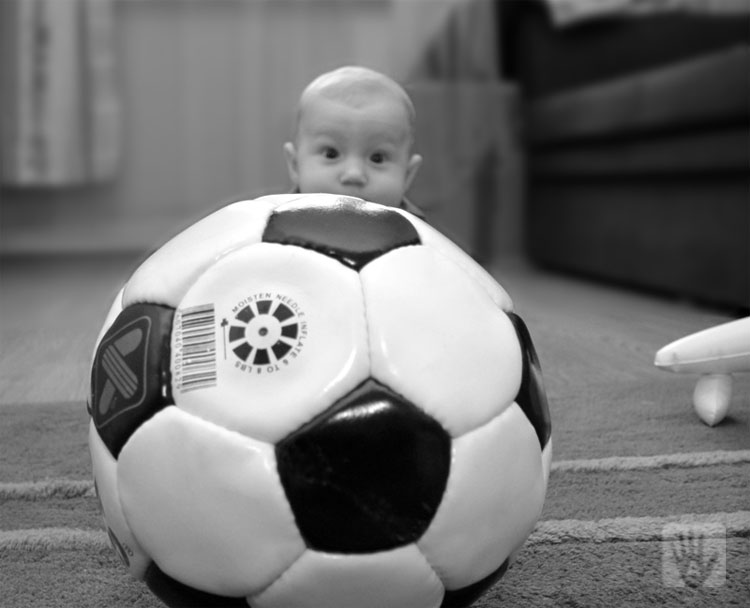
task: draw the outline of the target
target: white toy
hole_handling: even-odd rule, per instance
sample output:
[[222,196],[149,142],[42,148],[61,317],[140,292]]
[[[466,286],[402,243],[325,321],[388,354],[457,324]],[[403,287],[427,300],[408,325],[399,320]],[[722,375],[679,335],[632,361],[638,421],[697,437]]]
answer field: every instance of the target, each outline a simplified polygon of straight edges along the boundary
[[719,325],[687,336],[665,346],[656,353],[655,365],[661,369],[676,372],[701,374],[694,391],[693,401],[696,412],[703,422],[710,426],[716,425],[726,416],[731,402],[732,382],[732,373],[750,371],[750,317],[740,319]]

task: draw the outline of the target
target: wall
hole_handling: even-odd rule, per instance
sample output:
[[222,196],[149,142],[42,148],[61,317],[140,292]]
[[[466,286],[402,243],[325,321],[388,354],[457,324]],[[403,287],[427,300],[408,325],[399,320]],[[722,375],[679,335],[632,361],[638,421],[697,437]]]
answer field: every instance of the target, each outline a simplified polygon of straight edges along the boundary
[[362,63],[403,80],[458,0],[117,0],[116,13],[121,91],[124,113],[123,164],[115,182],[94,186],[53,190],[2,188],[0,252],[148,250],[220,204],[240,195],[250,196],[269,191],[284,191],[289,187],[281,147],[289,135],[295,102],[304,85],[319,72],[347,63]]

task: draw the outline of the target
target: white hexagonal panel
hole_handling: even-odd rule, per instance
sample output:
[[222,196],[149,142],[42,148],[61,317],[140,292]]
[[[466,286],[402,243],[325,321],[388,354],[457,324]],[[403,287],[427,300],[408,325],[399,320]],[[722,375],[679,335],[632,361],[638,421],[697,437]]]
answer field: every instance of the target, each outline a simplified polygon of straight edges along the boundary
[[[433,248],[458,265],[484,288],[496,304],[507,312],[513,311],[513,303],[509,294],[483,267],[476,262],[456,244],[424,221],[409,214],[407,217],[414,226],[418,233],[422,242],[425,246]],[[407,214],[403,210],[395,209],[403,215]]]
[[380,608],[386,607],[413,608],[434,608],[440,605],[445,590],[435,573],[413,544],[391,551],[362,555],[342,555],[308,551],[270,587],[258,596],[249,598],[253,608],[279,607],[290,608]]
[[542,510],[546,486],[542,465],[542,455],[535,431],[518,405],[514,404],[490,423],[454,441],[454,454],[451,472],[442,503],[432,523],[418,545],[438,573],[448,589],[462,588],[483,578],[495,570],[517,549],[523,544],[535,525]]
[[261,243],[240,249],[228,254],[199,277],[180,303],[175,316],[172,337],[172,385],[175,402],[184,410],[238,432],[274,443],[320,413],[363,381],[369,374],[367,337],[361,289],[357,273],[325,255],[291,245]]
[[117,480],[117,462],[101,440],[92,421],[89,426],[89,447],[91,455],[93,472],[99,497],[107,526],[111,529],[114,534],[115,538],[110,540],[121,559],[125,562],[131,574],[137,578],[142,579],[151,560],[134,536],[127,523],[121,506]]
[[319,193],[307,193],[303,194],[284,195],[287,197],[277,208],[279,212],[287,211],[291,209],[302,208],[307,206],[330,205],[336,205],[343,199],[349,199],[352,201],[365,201],[363,199],[356,197],[337,195],[339,194]]
[[513,401],[520,387],[522,368],[521,350],[516,333],[510,320],[478,283],[458,266],[428,247],[416,246],[397,249],[367,265],[361,273],[369,326],[373,376],[431,414],[455,437],[479,426],[497,415]]
[[185,413],[175,407],[169,407],[156,414],[136,431],[123,448],[118,461],[118,475],[120,498],[127,521],[141,544],[165,573],[198,589],[225,596],[242,596],[257,592],[266,587],[299,558],[305,549],[278,477],[273,447]]
[[236,202],[218,210],[190,226],[163,245],[138,267],[127,284],[123,301],[125,306],[138,302],[148,302],[176,306],[194,279],[209,266],[229,252],[239,247],[260,241],[269,216],[276,207],[300,196],[286,194]]
[[92,352],[91,365],[93,368],[93,362],[98,348],[105,334],[115,321],[123,309],[122,300],[124,290],[124,286],[117,294],[106,316],[98,335]]

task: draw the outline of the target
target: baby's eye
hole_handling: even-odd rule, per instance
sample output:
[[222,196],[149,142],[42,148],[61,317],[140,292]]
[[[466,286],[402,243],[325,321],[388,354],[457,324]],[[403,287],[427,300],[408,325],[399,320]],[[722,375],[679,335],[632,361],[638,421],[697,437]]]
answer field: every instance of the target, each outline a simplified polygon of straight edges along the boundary
[[370,158],[373,163],[380,164],[386,161],[386,155],[381,152],[377,152],[372,154]]
[[339,155],[338,150],[332,147],[328,146],[327,146],[322,149],[323,156],[327,159],[336,159]]

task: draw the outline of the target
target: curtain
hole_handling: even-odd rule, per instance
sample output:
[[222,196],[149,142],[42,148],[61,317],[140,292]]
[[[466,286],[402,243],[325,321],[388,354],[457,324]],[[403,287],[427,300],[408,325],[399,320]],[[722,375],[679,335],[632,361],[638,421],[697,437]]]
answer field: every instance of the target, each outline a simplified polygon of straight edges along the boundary
[[120,154],[120,108],[117,94],[114,43],[114,0],[2,0],[2,32],[0,99],[2,103],[2,158],[0,177],[3,186],[53,187],[92,184],[111,179],[116,175]]

